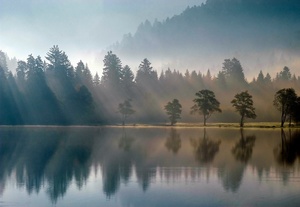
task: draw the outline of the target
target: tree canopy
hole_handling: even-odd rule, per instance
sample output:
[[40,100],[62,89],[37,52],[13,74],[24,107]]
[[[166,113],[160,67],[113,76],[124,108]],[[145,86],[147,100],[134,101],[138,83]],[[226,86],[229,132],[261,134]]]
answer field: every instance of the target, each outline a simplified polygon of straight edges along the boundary
[[118,111],[122,116],[122,125],[125,125],[125,123],[128,117],[136,112],[132,108],[131,101],[132,100],[128,99],[126,100],[122,103],[120,103],[118,107]]
[[178,100],[177,99],[173,99],[172,101],[167,103],[164,108],[165,108],[166,112],[169,117],[169,119],[171,123],[172,126],[177,123],[177,120],[181,118],[182,107]]
[[208,90],[204,89],[206,90],[201,90],[195,94],[197,98],[196,98],[192,101],[195,103],[191,108],[191,113],[193,114],[197,113],[201,115],[203,115],[204,121],[204,126],[206,126],[206,122],[209,117],[215,112],[221,112],[223,111],[219,108],[220,104],[219,102],[215,97],[215,95],[213,91]]
[[252,97],[248,92],[249,91],[245,91],[235,95],[233,100],[231,101],[232,105],[240,115],[241,117],[240,123],[240,127],[243,127],[244,125],[244,119],[246,118],[250,118],[254,119],[256,118],[255,109],[253,106],[253,102]]
[[297,95],[294,89],[292,88],[285,88],[276,92],[273,103],[277,110],[279,110],[281,113],[281,127],[283,127],[286,120],[289,115],[290,121],[290,125],[291,123],[291,122],[293,111],[295,108],[297,99]]

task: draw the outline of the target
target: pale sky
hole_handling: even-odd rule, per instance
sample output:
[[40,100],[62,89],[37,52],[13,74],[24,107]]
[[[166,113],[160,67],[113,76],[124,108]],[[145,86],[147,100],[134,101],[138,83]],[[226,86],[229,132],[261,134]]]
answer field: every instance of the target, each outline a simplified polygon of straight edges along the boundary
[[88,63],[93,73],[97,72],[101,74],[103,57],[99,53],[114,43],[121,40],[124,34],[135,32],[139,24],[147,19],[152,23],[156,18],[160,21],[177,14],[179,14],[189,6],[199,5],[206,0],[0,0],[0,50],[5,51],[10,57],[14,57],[25,61],[29,54],[39,55],[44,59],[46,54],[53,45],[59,45],[60,49],[65,51],[74,66],[81,58],[83,62]]

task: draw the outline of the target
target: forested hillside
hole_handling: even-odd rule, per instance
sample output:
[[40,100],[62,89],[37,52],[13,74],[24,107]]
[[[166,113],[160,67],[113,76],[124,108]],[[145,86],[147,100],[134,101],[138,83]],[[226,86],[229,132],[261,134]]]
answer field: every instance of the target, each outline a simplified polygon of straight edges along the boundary
[[149,22],[148,20],[142,23],[134,34],[130,34],[124,35],[124,39],[110,48],[127,61],[134,63],[147,56],[157,66],[166,65],[180,69],[185,68],[207,70],[207,68],[213,69],[214,73],[220,66],[219,62],[227,56],[234,56],[241,60],[248,69],[247,73],[253,75],[257,73],[261,70],[280,70],[279,65],[290,65],[290,68],[299,67],[298,58],[300,50],[300,6],[299,1],[295,0],[209,0],[204,4],[188,8],[180,14],[162,21]]

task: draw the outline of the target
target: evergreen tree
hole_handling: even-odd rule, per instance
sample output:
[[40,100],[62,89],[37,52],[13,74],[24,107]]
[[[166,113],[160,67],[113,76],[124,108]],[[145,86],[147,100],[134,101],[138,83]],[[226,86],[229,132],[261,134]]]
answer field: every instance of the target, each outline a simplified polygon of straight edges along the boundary
[[129,66],[127,65],[126,65],[122,68],[121,73],[121,84],[124,91],[125,95],[129,96],[133,88],[134,84],[134,75]]
[[96,71],[95,77],[94,75],[93,82],[94,86],[99,86],[100,84],[100,78],[97,72]]
[[257,82],[256,80],[257,84],[261,85],[264,84],[264,80],[265,78],[262,71],[261,69],[257,78]]
[[12,90],[9,83],[9,78],[13,78],[11,73],[8,73],[6,60],[5,55],[1,50],[0,53],[0,125],[4,125],[19,124],[21,123],[21,119],[17,105],[13,95]]
[[8,74],[8,69],[7,65],[6,56],[4,52],[0,50],[0,67],[2,68],[3,72],[5,75],[6,77]]
[[85,85],[89,87],[91,87],[93,83],[93,80],[91,72],[87,64],[86,63],[85,68],[83,73],[84,83]]
[[155,86],[155,84],[157,84],[158,79],[157,72],[153,70],[153,69],[150,62],[146,57],[141,63],[137,72],[136,79],[136,83],[140,86],[148,87]]
[[93,82],[91,73],[87,65],[83,65],[85,64],[80,60],[75,68],[75,77],[76,83],[80,85],[84,85],[88,87],[91,87]]
[[227,88],[225,76],[223,72],[219,71],[219,73],[218,73],[216,81],[217,81],[217,85],[218,85],[220,89],[225,89]]
[[81,84],[83,80],[83,75],[85,68],[84,63],[80,60],[77,64],[77,66],[75,68],[75,76],[76,82],[80,83]]
[[278,74],[277,79],[278,80],[284,81],[288,81],[291,80],[292,76],[290,70],[287,66],[285,66],[282,71]]
[[104,63],[104,65],[102,79],[101,81],[104,86],[108,88],[118,89],[118,87],[119,87],[122,74],[121,75],[122,66],[121,61],[116,55],[111,52],[113,51],[109,51],[105,56],[103,61]]
[[69,60],[67,54],[66,56],[65,52],[61,51],[57,45],[54,45],[47,54],[46,58],[49,62],[48,66],[48,70],[53,71],[54,71],[55,75],[60,77],[62,78],[66,78],[73,79],[74,77],[74,70]]
[[[57,98],[60,102],[60,104],[69,123],[83,123],[85,120],[88,124],[88,119],[86,115],[86,111],[80,108],[91,108],[88,102],[80,101],[82,93],[86,93],[84,88],[82,88],[82,83],[81,83],[75,87],[75,74],[74,69],[69,60],[67,55],[56,46],[53,46],[47,54],[46,58],[49,62],[47,66],[47,82],[49,83],[50,87],[55,94]],[[83,63],[79,63],[79,67],[77,71],[84,79],[85,75],[86,67],[84,67]],[[85,107],[83,103],[87,104]],[[83,90],[83,92],[79,91]]]
[[97,122],[99,120],[96,113],[95,114],[95,109],[93,97],[89,90],[88,89],[85,85],[81,85],[77,91],[76,96],[74,100],[75,110],[73,113],[76,115],[76,119],[74,121],[75,123],[84,124],[89,124]]
[[17,65],[18,63],[18,65],[16,69],[17,82],[18,82],[20,87],[23,88],[25,83],[25,79],[27,71],[27,65],[25,61],[18,61]]
[[264,84],[268,86],[270,86],[272,83],[272,79],[269,73],[267,73],[264,79]]
[[244,74],[243,69],[239,61],[235,58],[231,59],[225,59],[223,65],[222,72],[223,72],[228,83],[234,87],[237,86],[245,86],[246,84],[246,82]]
[[28,112],[29,116],[27,122],[30,124],[65,124],[65,118],[58,103],[58,101],[53,93],[47,84],[44,71],[44,64],[40,56],[34,58],[31,54],[27,59],[26,90],[26,96]]

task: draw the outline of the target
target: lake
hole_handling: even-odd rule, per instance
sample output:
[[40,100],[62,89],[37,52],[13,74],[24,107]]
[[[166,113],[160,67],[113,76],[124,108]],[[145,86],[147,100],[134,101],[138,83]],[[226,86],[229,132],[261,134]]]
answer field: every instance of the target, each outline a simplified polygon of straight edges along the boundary
[[263,129],[215,128],[198,128],[128,127],[124,128],[118,127],[0,127],[0,206],[75,206],[148,207],[241,206],[300,206],[300,130]]

